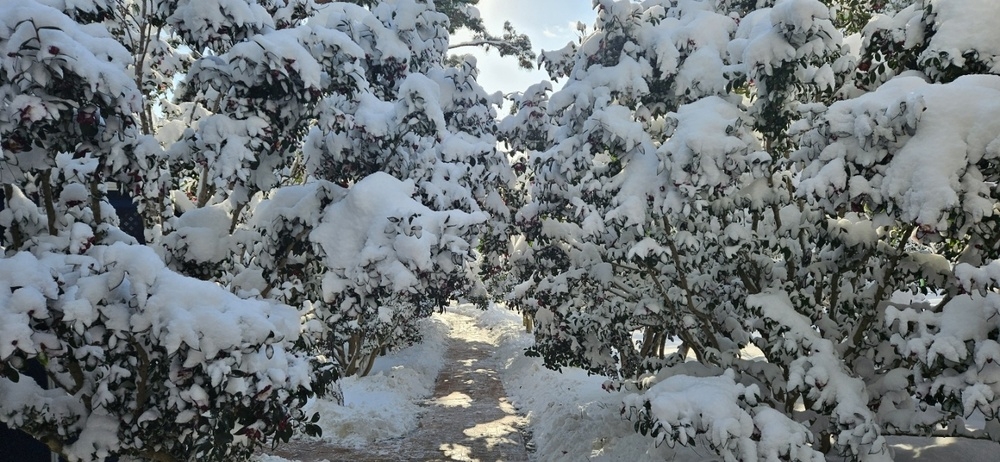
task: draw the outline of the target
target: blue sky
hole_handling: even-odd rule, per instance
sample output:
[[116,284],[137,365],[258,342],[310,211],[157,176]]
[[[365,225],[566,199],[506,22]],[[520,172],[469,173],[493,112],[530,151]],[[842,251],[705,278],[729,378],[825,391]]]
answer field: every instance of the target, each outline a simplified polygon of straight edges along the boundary
[[[592,0],[480,0],[478,5],[481,15],[489,30],[495,33],[501,32],[504,21],[509,20],[519,32],[528,34],[536,52],[562,48],[568,42],[578,39],[576,24],[579,20],[588,26],[592,26],[596,15],[592,7]],[[477,55],[480,71],[479,82],[488,92],[501,91],[505,93],[525,89],[530,85],[546,79],[547,75],[544,71],[536,70],[531,72],[519,69],[516,60],[511,58],[501,59],[496,52],[486,53],[481,50],[469,48],[464,48],[456,51]]]

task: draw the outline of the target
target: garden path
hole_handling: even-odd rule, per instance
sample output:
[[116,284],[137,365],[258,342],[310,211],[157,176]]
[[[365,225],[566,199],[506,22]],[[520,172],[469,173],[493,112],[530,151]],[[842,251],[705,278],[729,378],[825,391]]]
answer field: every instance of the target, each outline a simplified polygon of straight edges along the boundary
[[437,377],[433,396],[424,403],[426,409],[416,430],[401,438],[377,442],[362,448],[333,447],[330,443],[299,441],[280,446],[273,454],[289,460],[305,462],[374,461],[424,461],[523,462],[529,460],[522,432],[526,421],[509,402],[502,384],[497,374],[498,366],[491,355],[496,346],[486,329],[475,326],[475,319],[465,314],[449,312],[445,313],[450,329],[444,366]]

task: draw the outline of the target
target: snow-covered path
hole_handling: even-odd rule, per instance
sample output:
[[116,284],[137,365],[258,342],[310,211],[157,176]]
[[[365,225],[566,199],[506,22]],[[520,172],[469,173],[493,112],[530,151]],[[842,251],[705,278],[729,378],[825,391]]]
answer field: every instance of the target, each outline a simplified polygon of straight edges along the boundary
[[322,442],[296,442],[283,446],[272,454],[290,460],[307,461],[445,460],[468,461],[527,461],[528,457],[520,431],[525,421],[509,403],[497,373],[498,368],[493,357],[496,347],[488,331],[475,325],[474,312],[457,310],[437,316],[449,327],[443,366],[437,376],[432,397],[426,400],[425,409],[415,430],[399,438],[376,442],[361,448],[338,447]]
[[[631,422],[621,419],[619,409],[625,392],[607,392],[601,387],[604,379],[570,367],[558,372],[544,368],[539,358],[523,356],[524,349],[532,344],[532,337],[524,333],[520,315],[497,306],[483,311],[468,305],[458,305],[421,322],[425,341],[379,359],[372,374],[363,378],[343,379],[346,406],[323,401],[315,402],[307,412],[320,411],[324,437],[315,441],[294,441],[269,455],[260,455],[256,462],[385,461],[434,460],[568,462],[669,462],[718,461],[707,448],[659,445],[634,431]],[[992,442],[941,438],[891,438],[897,462],[933,462],[944,460],[975,462],[995,461],[998,446]],[[532,452],[524,453],[521,429],[525,424],[530,429]],[[830,455],[829,462],[846,462],[843,458]],[[528,417],[517,416],[513,404]]]

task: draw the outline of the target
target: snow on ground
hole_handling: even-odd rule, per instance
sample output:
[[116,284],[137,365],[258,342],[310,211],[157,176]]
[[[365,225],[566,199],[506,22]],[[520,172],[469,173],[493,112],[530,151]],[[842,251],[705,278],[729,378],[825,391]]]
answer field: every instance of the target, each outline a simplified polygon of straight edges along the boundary
[[256,462],[292,462],[287,459],[278,456],[262,454],[263,455],[257,455],[253,460]]
[[535,459],[540,462],[555,461],[662,461],[685,455],[695,456],[690,460],[710,460],[711,452],[694,452],[685,448],[671,449],[664,445],[656,449],[652,439],[635,433],[631,423],[620,418],[621,392],[605,392],[601,387],[606,378],[599,376],[588,376],[586,372],[575,368],[566,368],[559,372],[546,369],[539,358],[524,357],[523,350],[532,344],[532,337],[524,332],[521,315],[499,308],[491,308],[479,317],[480,326],[492,328],[498,340],[497,353],[505,367],[499,372],[512,403],[527,416]]
[[[305,407],[306,416],[318,411],[321,417],[318,423],[324,431],[321,439],[341,446],[360,447],[382,440],[397,438],[416,429],[422,409],[421,402],[431,395],[437,375],[443,364],[443,359],[449,328],[439,315],[420,321],[424,340],[420,343],[377,359],[371,373],[365,377],[349,377],[340,381],[344,397],[344,406],[328,400],[314,400]],[[279,462],[284,459],[267,456],[260,462]]]
[[[310,403],[307,413],[320,412],[324,440],[343,446],[361,447],[402,436],[416,429],[423,409],[421,405],[432,393],[436,376],[442,367],[448,337],[496,344],[495,356],[502,368],[498,372],[512,404],[528,418],[532,457],[536,462],[587,461],[668,461],[685,462],[717,460],[713,452],[703,448],[655,446],[652,439],[635,433],[630,422],[621,418],[619,412],[624,393],[602,390],[604,379],[575,368],[565,368],[559,372],[546,369],[539,358],[525,357],[522,351],[533,343],[531,335],[524,332],[521,315],[498,306],[482,311],[469,305],[460,305],[421,321],[425,341],[379,359],[369,377],[344,379],[341,383],[345,399],[344,407],[324,400]],[[890,438],[897,461],[927,462],[958,458],[966,462],[992,462],[998,447],[993,442],[946,438],[907,438]],[[478,333],[465,329],[453,329],[454,313],[477,317],[477,326],[488,329],[491,338],[464,338]],[[257,462],[288,462],[281,457],[261,455]],[[841,460],[831,456],[830,461]]]

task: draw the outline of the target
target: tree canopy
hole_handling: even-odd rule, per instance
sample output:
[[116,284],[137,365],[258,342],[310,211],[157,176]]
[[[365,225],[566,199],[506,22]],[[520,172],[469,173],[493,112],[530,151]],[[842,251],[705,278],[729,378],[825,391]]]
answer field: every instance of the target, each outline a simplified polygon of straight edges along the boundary
[[[704,446],[731,461],[824,460],[831,453],[862,461],[891,460],[891,435],[957,436],[1000,440],[998,215],[1000,51],[1000,3],[984,0],[594,0],[598,21],[577,40],[538,58],[551,77],[512,96],[512,114],[498,119],[501,96],[479,86],[476,59],[451,53],[464,46],[494,47],[526,68],[535,65],[529,40],[508,24],[498,36],[486,29],[473,0],[208,0],[29,0],[0,4],[0,397],[0,423],[26,431],[68,460],[102,460],[114,455],[159,460],[246,460],[260,447],[321,430],[300,408],[311,397],[337,398],[339,377],[368,373],[377,355],[419,340],[413,323],[456,300],[500,300],[530,318],[536,342],[527,350],[551,368],[576,367],[607,377],[606,387],[628,391],[620,414],[659,443]],[[111,193],[132,196],[142,224],[139,236],[125,233]],[[29,361],[45,368],[48,385],[23,377]],[[454,44],[451,33],[470,30],[473,40]],[[964,424],[974,413],[987,423],[981,429]]]
[[[534,319],[536,343],[528,350],[553,368],[575,366],[609,377],[608,387],[636,390],[621,408],[638,430],[668,444],[705,445],[727,460],[822,460],[831,450],[854,460],[891,460],[886,435],[956,435],[996,439],[996,392],[991,360],[997,333],[991,265],[997,251],[993,149],[997,132],[995,113],[992,41],[969,33],[996,8],[991,2],[821,2],[817,0],[646,2],[598,0],[595,29],[564,49],[542,53],[541,61],[553,79],[566,79],[561,90],[536,85],[516,98],[514,115],[500,123],[503,140],[522,155],[528,193],[515,218],[522,235],[512,249],[514,283],[506,299]],[[987,416],[987,428],[968,429],[960,422],[975,411]],[[862,30],[862,50],[849,50],[844,34]]]

